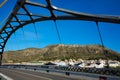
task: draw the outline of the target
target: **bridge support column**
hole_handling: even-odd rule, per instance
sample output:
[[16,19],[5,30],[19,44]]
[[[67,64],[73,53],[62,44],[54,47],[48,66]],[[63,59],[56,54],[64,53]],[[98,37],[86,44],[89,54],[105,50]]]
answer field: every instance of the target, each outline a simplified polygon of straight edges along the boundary
[[0,67],[2,63],[2,54],[0,54]]

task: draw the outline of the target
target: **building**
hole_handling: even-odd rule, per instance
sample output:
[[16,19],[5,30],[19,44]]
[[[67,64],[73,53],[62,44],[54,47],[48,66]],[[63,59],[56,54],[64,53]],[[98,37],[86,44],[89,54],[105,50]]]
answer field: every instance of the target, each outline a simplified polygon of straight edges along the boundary
[[108,60],[109,67],[118,67],[120,64],[120,62],[118,61],[114,61],[110,60],[109,62]]

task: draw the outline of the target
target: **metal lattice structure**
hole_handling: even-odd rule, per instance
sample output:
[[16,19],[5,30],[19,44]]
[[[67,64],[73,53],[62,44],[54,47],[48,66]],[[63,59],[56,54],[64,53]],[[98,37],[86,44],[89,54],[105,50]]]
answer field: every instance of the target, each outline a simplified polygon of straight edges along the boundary
[[[58,20],[84,20],[88,21],[101,22],[118,23],[119,25],[120,21],[120,17],[118,16],[109,16],[105,15],[107,16],[96,15],[84,13],[72,11],[56,7],[57,6],[52,5],[51,1],[50,0],[46,0],[47,4],[47,5],[39,3],[28,1],[30,0],[18,0],[15,7],[14,8],[14,9],[11,14],[7,20],[5,24],[0,30],[0,65],[2,60],[2,55],[4,51],[5,46],[8,40],[13,33],[20,28],[28,24],[42,21],[51,20],[55,20],[53,21]],[[42,14],[36,14],[32,13],[27,9],[26,5],[38,7],[46,9],[50,12],[50,15],[48,16],[44,16],[44,14],[40,15]],[[29,17],[29,20],[20,20],[18,16],[25,16]],[[54,11],[62,12],[66,14],[68,15],[57,15]],[[24,11],[23,13],[19,12],[20,9],[23,9]],[[33,17],[38,17],[34,19]],[[13,24],[11,23],[16,23],[14,24]],[[17,24],[18,25],[14,25],[16,24]]]

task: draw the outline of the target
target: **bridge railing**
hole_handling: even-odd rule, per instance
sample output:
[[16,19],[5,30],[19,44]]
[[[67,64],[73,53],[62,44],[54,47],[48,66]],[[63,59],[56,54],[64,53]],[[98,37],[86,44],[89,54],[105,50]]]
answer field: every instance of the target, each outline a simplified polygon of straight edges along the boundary
[[4,65],[0,67],[7,68],[20,68],[24,69],[22,68],[26,69],[39,70],[59,70],[69,72],[70,71],[75,72],[79,72],[92,73],[105,75],[118,76],[120,77],[120,69],[115,69],[101,68],[86,68],[71,66],[61,66],[47,65],[41,65],[37,66],[33,65]]

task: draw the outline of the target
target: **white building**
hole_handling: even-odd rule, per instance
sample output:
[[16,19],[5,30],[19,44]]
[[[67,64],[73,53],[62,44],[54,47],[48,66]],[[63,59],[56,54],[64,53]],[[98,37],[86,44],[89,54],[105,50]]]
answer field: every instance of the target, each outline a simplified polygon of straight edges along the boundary
[[119,61],[108,61],[109,67],[118,67],[120,63]]
[[61,62],[57,62],[53,63],[56,64],[58,66],[67,66],[67,64],[63,61],[59,61]]
[[84,62],[78,65],[80,67],[85,67],[85,63]]

